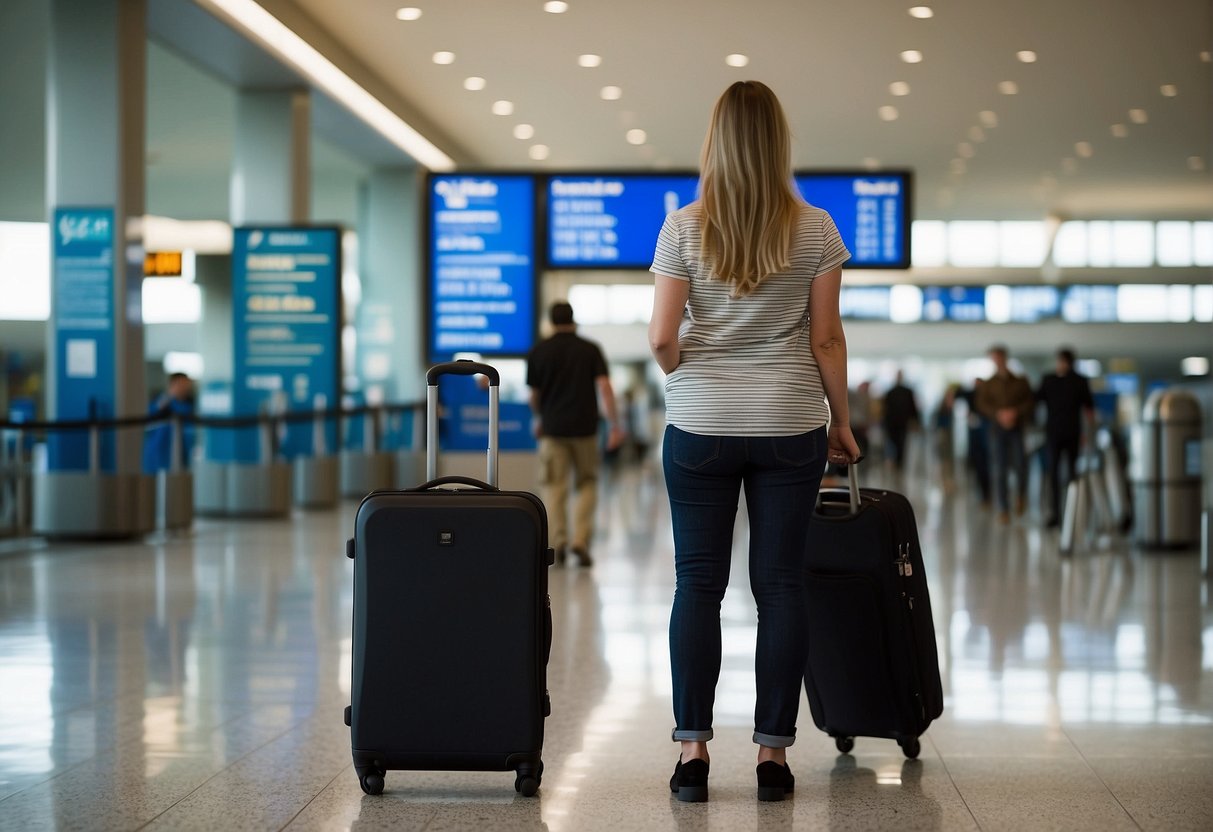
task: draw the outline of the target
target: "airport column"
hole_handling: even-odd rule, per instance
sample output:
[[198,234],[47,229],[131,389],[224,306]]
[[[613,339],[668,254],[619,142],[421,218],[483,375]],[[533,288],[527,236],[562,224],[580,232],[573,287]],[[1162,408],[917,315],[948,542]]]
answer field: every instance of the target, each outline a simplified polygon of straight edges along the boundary
[[[140,223],[144,210],[146,0],[50,0],[47,93],[47,196],[52,232],[52,311],[48,334],[47,411],[52,420],[102,419],[143,414],[146,405],[141,314],[142,246]],[[141,474],[141,429],[90,430],[53,434],[48,444],[48,469],[35,480],[35,532],[51,536],[74,537],[130,536],[151,530],[153,522],[152,479]]]
[[[378,168],[371,172],[363,195],[359,234],[362,263],[363,293],[358,315],[358,372],[370,400],[407,401],[425,398],[423,339],[426,296],[422,273],[424,171],[417,168]],[[394,456],[394,478],[396,487],[413,487],[424,480],[423,449],[414,444]],[[418,437],[413,421],[402,417],[403,428],[413,437]]]
[[[310,221],[310,159],[311,97],[307,89],[245,89],[238,91],[230,187],[230,220],[233,228],[303,226]],[[195,503],[198,512],[211,515],[280,516],[289,512],[292,494],[292,467],[277,457],[275,431],[267,425],[234,433],[217,431],[207,435],[206,460],[197,467]],[[208,294],[226,290],[228,298],[209,297],[207,309],[230,309],[228,318],[214,321],[208,315],[209,345],[223,348],[223,355],[206,355],[207,363],[229,370],[225,379],[208,373],[208,391],[230,384],[230,395],[218,397],[227,413],[211,410],[209,415],[248,416],[254,403],[262,411],[279,409],[273,391],[249,390],[247,378],[235,377],[239,372],[234,359],[237,340],[247,337],[241,325],[247,310],[237,307],[246,300],[232,296],[233,280],[230,274],[226,286],[207,285]],[[233,250],[232,269],[245,268]],[[331,495],[336,500],[335,463]],[[328,502],[322,498],[303,501],[315,503]],[[300,482],[312,480],[305,472]]]

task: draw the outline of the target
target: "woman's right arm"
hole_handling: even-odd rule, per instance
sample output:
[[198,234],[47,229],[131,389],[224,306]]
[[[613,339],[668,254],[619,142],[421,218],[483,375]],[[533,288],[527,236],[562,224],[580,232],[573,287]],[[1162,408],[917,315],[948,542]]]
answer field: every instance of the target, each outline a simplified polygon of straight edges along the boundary
[[652,354],[663,371],[668,374],[674,371],[680,363],[679,331],[689,296],[689,281],[660,274],[655,277],[654,303],[649,328],[649,338]]
[[811,350],[819,369],[831,414],[829,437],[830,462],[836,462],[835,455],[840,453],[852,462],[859,458],[860,451],[851,431],[848,398],[847,371],[847,347],[839,309],[839,299],[841,280],[841,268],[835,268],[814,278],[811,288],[809,302]]

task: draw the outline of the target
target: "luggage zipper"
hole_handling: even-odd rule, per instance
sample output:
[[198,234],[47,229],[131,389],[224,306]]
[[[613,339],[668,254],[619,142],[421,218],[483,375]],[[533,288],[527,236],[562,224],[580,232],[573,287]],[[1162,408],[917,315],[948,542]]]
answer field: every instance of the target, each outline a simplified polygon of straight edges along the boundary
[[910,560],[910,543],[904,543],[898,545],[898,557],[896,561],[899,575],[903,577],[911,577],[913,573],[912,564]]

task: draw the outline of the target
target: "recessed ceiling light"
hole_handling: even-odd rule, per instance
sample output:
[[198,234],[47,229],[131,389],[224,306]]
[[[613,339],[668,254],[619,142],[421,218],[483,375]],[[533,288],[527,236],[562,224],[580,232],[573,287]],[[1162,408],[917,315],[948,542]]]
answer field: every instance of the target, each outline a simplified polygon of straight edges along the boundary
[[569,9],[569,4],[560,0],[547,0],[549,1],[544,3],[543,10],[548,13],[555,14],[560,14],[565,12]]
[[1064,173],[1069,174],[1074,174],[1077,170],[1077,161],[1071,157],[1066,157],[1061,160],[1061,166]]
[[412,7],[404,7],[397,10],[396,15],[397,19],[403,21],[414,21],[418,19],[422,16],[422,11],[420,8]]
[[594,68],[600,66],[602,60],[601,56],[594,54],[581,54],[578,59],[579,66],[586,68]]
[[1199,56],[1201,61],[1207,63],[1213,62],[1213,52],[1207,51],[1200,51]]
[[1126,125],[1122,123],[1112,124],[1110,130],[1113,137],[1120,138],[1125,138],[1128,134],[1128,129]]
[[1033,63],[1037,61],[1038,57],[1036,52],[1031,50],[1022,50],[1015,53],[1018,60],[1024,63]]
[[520,123],[515,126],[513,130],[514,137],[520,140],[528,140],[534,136],[535,130],[532,125],[525,123]]
[[621,99],[622,93],[622,89],[617,86],[606,86],[601,89],[600,94],[601,98],[604,100],[612,101]]
[[447,51],[441,51],[433,53],[432,60],[435,64],[444,65],[448,65],[453,63],[456,57],[454,52]]
[[1160,87],[1161,94],[1165,97],[1176,97],[1178,94],[1178,87],[1173,84],[1165,84]]
[[878,170],[880,167],[880,161],[873,157],[866,157],[861,161],[864,168],[870,171]]
[[749,62],[748,56],[738,53],[733,53],[726,56],[725,59],[726,64],[732,67],[739,68],[747,66]]
[[899,113],[896,107],[889,105],[885,105],[879,108],[878,113],[880,118],[885,121],[894,121],[899,117]]
[[1189,169],[1197,172],[1205,170],[1206,164],[1202,156],[1189,156],[1187,162]]
[[1128,114],[1131,121],[1136,124],[1146,124],[1148,121],[1148,114],[1146,110],[1138,108],[1129,110]]
[[908,12],[912,17],[919,19],[931,19],[934,15],[933,10],[927,6],[914,6],[909,9]]
[[1075,151],[1078,156],[1082,158],[1091,158],[1094,152],[1093,147],[1090,142],[1080,141],[1075,144]]
[[973,157],[976,151],[972,144],[965,142],[960,142],[957,147],[957,152],[960,157],[968,159]]
[[897,81],[889,84],[889,90],[892,95],[897,96],[905,96],[910,94],[910,86],[907,82],[901,81]]
[[989,130],[997,127],[999,122],[997,114],[993,111],[986,110],[979,113],[979,119],[982,125]]
[[498,100],[493,103],[492,108],[493,114],[500,116],[508,116],[514,113],[514,105],[511,101],[505,100]]
[[546,160],[550,154],[550,149],[547,145],[541,144],[531,145],[529,149],[529,155],[532,160],[539,161]]
[[643,145],[647,140],[647,133],[642,129],[634,128],[627,131],[626,136],[627,142],[634,145]]
[[1003,81],[998,84],[998,91],[1004,95],[1016,95],[1019,90],[1017,83],[1013,81]]
[[900,57],[903,62],[914,64],[919,63],[923,61],[923,53],[918,50],[907,50],[900,53]]
[[464,90],[473,91],[479,91],[484,89],[486,85],[486,81],[483,77],[475,76],[466,77],[463,83]]
[[984,142],[986,138],[985,130],[980,126],[974,125],[969,129],[968,134],[970,139],[975,142]]

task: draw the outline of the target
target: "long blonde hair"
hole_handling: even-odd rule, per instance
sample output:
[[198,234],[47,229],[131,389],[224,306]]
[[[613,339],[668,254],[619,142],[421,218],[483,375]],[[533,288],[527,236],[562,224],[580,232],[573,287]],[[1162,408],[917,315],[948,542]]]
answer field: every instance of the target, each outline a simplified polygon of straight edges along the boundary
[[731,85],[716,102],[702,152],[700,182],[702,255],[714,279],[732,284],[733,297],[750,295],[767,276],[788,270],[791,239],[802,202],[793,186],[791,162],[791,135],[783,109],[771,89],[758,81],[740,81]]

